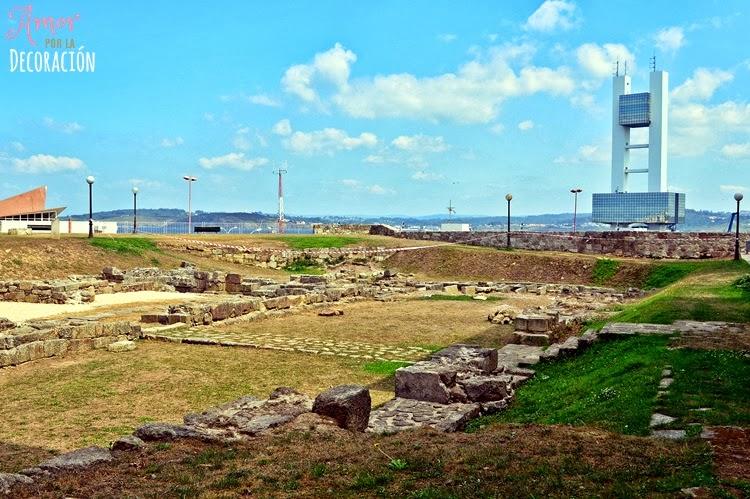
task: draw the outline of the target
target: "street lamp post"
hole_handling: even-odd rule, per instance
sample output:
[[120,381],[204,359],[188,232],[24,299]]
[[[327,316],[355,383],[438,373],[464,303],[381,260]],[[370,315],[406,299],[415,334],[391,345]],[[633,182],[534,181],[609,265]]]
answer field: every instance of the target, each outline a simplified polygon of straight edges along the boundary
[[507,235],[506,246],[509,250],[511,247],[511,206],[512,194],[508,193],[505,197],[507,204]]
[[740,259],[740,240],[739,236],[740,230],[740,202],[744,197],[742,193],[735,193],[734,198],[736,201],[736,221],[735,219],[736,226],[735,243],[735,247],[734,260],[739,261]]
[[574,194],[574,211],[573,228],[573,232],[575,235],[577,228],[577,198],[578,194],[582,192],[582,189],[578,188],[574,188],[569,191]]
[[188,207],[188,234],[192,233],[192,210],[191,206],[192,196],[192,183],[197,181],[197,177],[191,176],[183,176],[183,179],[187,181],[189,186]]
[[139,191],[138,187],[134,186],[132,189],[133,197],[133,234],[136,234],[137,230],[137,195]]
[[95,177],[91,176],[86,177],[86,181],[89,187],[89,229],[88,238],[94,238],[93,227],[93,207],[92,200],[93,194],[92,189],[93,191],[93,185],[95,181]]

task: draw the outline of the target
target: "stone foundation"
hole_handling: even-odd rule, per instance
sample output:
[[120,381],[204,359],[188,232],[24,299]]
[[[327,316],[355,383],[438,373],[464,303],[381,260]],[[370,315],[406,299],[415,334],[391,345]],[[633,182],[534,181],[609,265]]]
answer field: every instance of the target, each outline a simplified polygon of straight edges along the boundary
[[[714,232],[654,232],[606,231],[604,232],[582,232],[574,234],[567,232],[511,232],[511,247],[519,249],[568,252],[590,254],[606,254],[620,257],[687,259],[730,258],[734,255],[734,234]],[[443,232],[439,231],[419,232],[402,232],[386,226],[376,225],[371,228],[371,234],[382,235],[417,240],[439,241],[497,248],[506,248],[507,232]],[[742,249],[750,238],[747,234],[740,234]]]
[[44,358],[105,348],[115,342],[139,338],[141,331],[139,325],[123,321],[102,323],[94,319],[71,319],[62,321],[54,320],[36,321],[15,325],[0,332],[0,368],[17,365]]

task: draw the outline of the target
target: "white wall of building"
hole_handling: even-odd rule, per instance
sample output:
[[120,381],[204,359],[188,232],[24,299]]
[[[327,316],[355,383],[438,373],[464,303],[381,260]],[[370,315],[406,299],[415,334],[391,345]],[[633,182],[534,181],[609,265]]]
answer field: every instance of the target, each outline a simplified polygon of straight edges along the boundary
[[[58,227],[60,234],[88,234],[88,221],[76,221],[58,220],[54,222],[32,221],[0,220],[0,234],[7,234],[10,229],[25,229],[32,225],[51,225],[51,231],[48,233],[58,233]],[[108,222],[94,221],[94,232],[105,234],[116,234],[118,229],[117,222]],[[44,231],[34,231],[38,233]]]

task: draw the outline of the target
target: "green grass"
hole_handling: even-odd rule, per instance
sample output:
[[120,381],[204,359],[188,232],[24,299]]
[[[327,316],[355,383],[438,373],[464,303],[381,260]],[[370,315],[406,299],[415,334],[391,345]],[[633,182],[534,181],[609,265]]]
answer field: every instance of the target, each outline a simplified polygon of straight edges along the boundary
[[394,375],[397,369],[411,365],[409,362],[389,361],[374,361],[366,363],[362,366],[364,371],[370,373],[385,376],[389,376]]
[[592,279],[595,284],[604,284],[614,277],[620,267],[620,262],[616,260],[605,258],[598,258],[595,265],[592,270]]
[[325,274],[325,268],[320,265],[313,260],[309,259],[298,259],[283,268],[285,271],[296,274],[319,275]]
[[[435,295],[426,296],[419,298],[420,300],[439,301],[474,301],[474,295],[462,295],[434,294]],[[487,296],[487,301],[500,301],[503,299],[501,297],[493,296]]]
[[638,336],[633,338],[597,343],[579,357],[537,366],[535,378],[517,392],[516,400],[510,409],[500,414],[477,419],[469,424],[470,431],[494,422],[589,425],[627,434],[648,435],[650,417],[653,411],[658,384],[663,366],[668,364],[667,336]]
[[[670,387],[668,396],[662,400],[657,408],[672,416],[678,417],[681,424],[698,423],[705,425],[727,425],[750,426],[750,385],[747,381],[750,377],[750,359],[740,352],[719,350],[702,350],[681,349],[670,352],[674,382]],[[710,411],[694,411],[699,408],[710,408]]]
[[362,243],[363,238],[347,236],[323,235],[286,235],[274,237],[273,239],[284,242],[289,248],[298,250],[303,249],[328,248],[340,248]]
[[707,285],[695,284],[672,287],[632,305],[610,318],[610,322],[622,322],[670,324],[676,320],[718,321],[737,322],[750,322],[750,293],[730,284],[718,285]]
[[643,289],[653,289],[665,287],[677,282],[694,273],[699,272],[708,272],[741,271],[743,268],[748,270],[748,264],[742,260],[738,262],[731,260],[715,260],[711,261],[700,261],[668,262],[657,264],[652,267],[643,285]]
[[106,250],[116,252],[122,254],[141,255],[147,251],[159,252],[160,251],[155,242],[149,239],[140,237],[96,237],[89,240],[90,244],[96,247]]
[[[503,413],[478,419],[469,424],[469,432],[492,423],[524,423],[590,425],[625,434],[644,435],[649,433],[649,418],[654,411],[679,418],[672,426],[676,428],[687,428],[689,424],[750,426],[750,359],[741,352],[721,350],[667,349],[669,338],[664,336],[637,336],[631,338],[600,342],[578,357],[537,366],[535,378],[518,390],[514,404]],[[665,398],[656,398],[662,368],[672,366],[674,381]],[[694,411],[699,408],[710,408],[710,411]]]

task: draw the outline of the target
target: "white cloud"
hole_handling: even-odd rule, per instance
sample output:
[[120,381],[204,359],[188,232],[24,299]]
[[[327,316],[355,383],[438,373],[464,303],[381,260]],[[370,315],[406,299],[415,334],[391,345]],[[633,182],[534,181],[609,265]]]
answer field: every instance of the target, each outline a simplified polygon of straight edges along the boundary
[[499,135],[503,133],[505,129],[505,126],[501,123],[496,123],[489,128],[490,132],[494,134]]
[[387,195],[396,194],[394,193],[396,192],[391,189],[385,188],[377,184],[375,184],[368,187],[367,186],[367,191],[371,193],[371,194],[382,195]]
[[292,132],[292,127],[289,119],[282,119],[275,124],[272,129],[273,133],[280,136],[289,136]]
[[315,55],[312,63],[295,65],[288,68],[282,79],[282,85],[285,91],[296,95],[306,102],[314,102],[318,100],[318,96],[312,86],[316,79],[332,84],[339,89],[346,86],[350,73],[350,65],[357,60],[356,55],[351,51],[344,48],[340,43],[336,43],[330,50]]
[[85,163],[80,159],[71,157],[36,154],[25,159],[15,158],[10,158],[9,160],[17,172],[33,174],[50,173],[79,170],[85,168]]
[[165,148],[172,148],[183,144],[184,142],[183,138],[179,136],[178,136],[174,138],[163,138],[161,141],[160,145]]
[[225,155],[209,158],[203,157],[198,160],[200,166],[206,169],[211,169],[225,167],[244,171],[248,171],[260,166],[267,164],[270,161],[266,158],[261,157],[257,158],[247,158],[244,153],[229,153]]
[[579,65],[591,75],[597,78],[605,78],[610,76],[614,71],[616,62],[619,61],[620,73],[624,73],[625,64],[627,64],[628,72],[633,73],[635,69],[635,57],[625,45],[608,43],[601,46],[593,43],[588,43],[582,45],[577,48],[576,53]]
[[748,188],[744,186],[740,185],[720,185],[720,191],[728,193],[747,192]]
[[[358,57],[337,43],[332,50],[316,55],[314,64],[294,66],[288,69],[282,81],[285,90],[299,96],[302,100],[324,106],[324,102],[332,102],[348,115],[360,118],[401,117],[433,121],[450,120],[462,123],[488,123],[496,117],[501,103],[509,98],[540,93],[555,95],[570,95],[577,86],[568,68],[562,66],[557,68],[539,67],[528,64],[528,60],[535,49],[529,43],[496,47],[459,67],[456,73],[446,73],[433,76],[418,77],[408,73],[388,74],[349,80],[350,66]],[[328,83],[329,94],[323,100],[314,81]],[[521,69],[514,69],[511,64],[522,65]]]
[[215,115],[212,113],[207,112],[203,114],[203,116],[204,120],[208,122],[214,122],[215,120]]
[[685,41],[683,27],[668,27],[660,30],[655,36],[655,44],[661,51],[674,53],[684,45]]
[[293,152],[310,155],[317,154],[324,154],[333,155],[334,152],[344,150],[351,150],[362,147],[372,147],[376,145],[378,140],[376,135],[365,131],[358,136],[350,136],[343,130],[332,128],[324,128],[326,129],[309,132],[294,132],[289,138],[284,141],[284,145]]
[[246,151],[250,149],[252,145],[251,141],[249,137],[250,131],[250,127],[239,127],[235,132],[232,141],[233,146],[237,149],[242,151]]
[[534,122],[531,120],[525,120],[518,123],[518,128],[522,131],[526,131],[530,130],[535,127],[534,126]]
[[257,94],[255,95],[251,95],[246,97],[247,101],[253,104],[271,107],[279,107],[281,103],[264,94]]
[[586,144],[579,147],[575,155],[569,157],[567,156],[559,156],[553,160],[553,163],[558,164],[598,164],[610,162],[610,144],[602,142],[598,144]]
[[43,120],[43,125],[50,129],[67,134],[72,134],[77,133],[83,130],[83,126],[76,122],[58,122],[50,117],[45,117]]
[[442,136],[438,136],[436,137],[419,134],[419,135],[408,136],[404,135],[395,138],[391,143],[394,147],[400,150],[416,153],[438,153],[443,152],[449,149]]
[[524,28],[528,30],[547,32],[553,31],[557,29],[566,30],[573,28],[577,22],[575,17],[576,13],[576,6],[574,2],[561,0],[546,0],[526,21]]
[[445,177],[441,174],[437,174],[429,172],[423,171],[417,171],[410,177],[414,180],[421,181],[431,181],[440,180]]
[[746,158],[750,157],[750,142],[746,143],[732,143],[724,145],[721,149],[721,153],[726,157],[735,159],[740,158]]
[[458,38],[456,34],[448,33],[445,33],[438,35],[438,39],[443,42],[446,43],[450,43],[454,41]]
[[718,69],[699,68],[694,71],[693,75],[671,92],[671,98],[676,101],[680,101],[685,102],[699,100],[707,100],[711,98],[716,90],[723,84],[733,80],[733,75],[731,72]]
[[696,103],[690,103],[673,106],[670,115],[671,132],[670,153],[680,156],[695,156],[700,155],[724,142],[735,142],[738,137],[746,138],[750,132],[750,104],[728,101],[713,106]]
[[160,189],[163,187],[163,183],[157,180],[133,178],[128,180],[128,184],[139,187],[140,188],[144,188],[152,190]]
[[378,184],[366,185],[360,181],[353,179],[341,179],[341,184],[350,189],[356,191],[361,192],[365,192],[376,195],[391,195],[395,194],[395,191],[389,188],[382,187]]
[[10,143],[10,147],[16,152],[23,152],[27,149],[26,148],[23,144],[17,141],[15,141]]

